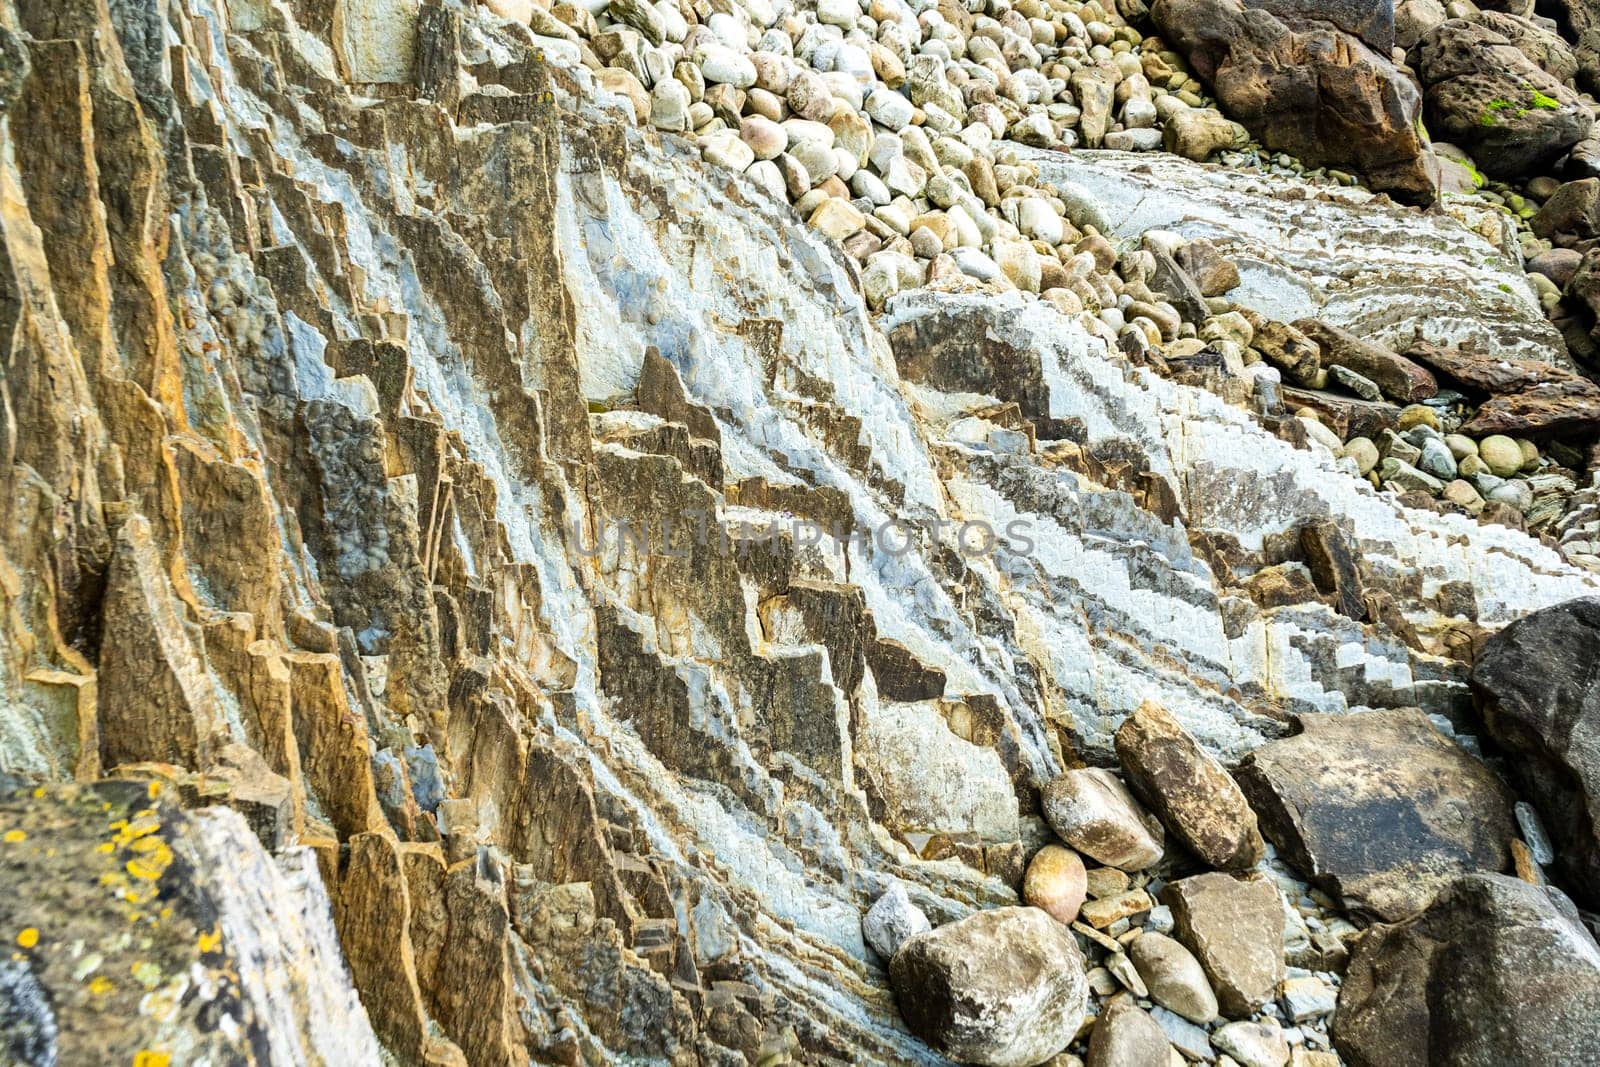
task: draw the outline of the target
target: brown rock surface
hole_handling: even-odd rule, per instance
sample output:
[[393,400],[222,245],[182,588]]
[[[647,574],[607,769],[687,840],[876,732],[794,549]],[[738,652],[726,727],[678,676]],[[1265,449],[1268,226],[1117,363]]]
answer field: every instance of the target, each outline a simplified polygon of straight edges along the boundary
[[1271,148],[1292,153],[1312,166],[1352,165],[1365,173],[1372,186],[1406,200],[1429,202],[1437,195],[1437,165],[1415,125],[1423,103],[1414,86],[1384,56],[1328,22],[1287,23],[1266,10],[1251,10],[1236,0],[1155,0],[1151,13],[1164,38],[1185,54],[1200,77],[1212,85],[1225,110]]
[[1434,396],[1438,390],[1437,382],[1429,371],[1412,360],[1357,336],[1339,327],[1314,319],[1300,319],[1291,324],[1320,346],[1323,364],[1344,366],[1369,379],[1379,386],[1385,396],[1402,404],[1414,403]]
[[1213,871],[1168,883],[1161,897],[1172,910],[1176,936],[1196,955],[1210,980],[1223,1014],[1230,1018],[1247,1017],[1275,997],[1286,972],[1283,939],[1284,918],[1283,905],[1273,884],[1265,879],[1241,879]]
[[1213,757],[1203,751],[1193,737],[1161,706],[1147,700],[1119,728],[1114,739],[1117,753],[1136,792],[1158,813],[1166,827],[1207,864],[1227,870],[1253,867],[1263,856],[1263,843],[1256,825],[1256,816],[1226,769]]
[[1509,792],[1487,767],[1437,731],[1424,714],[1412,708],[1350,714],[1301,716],[1302,733],[1262,746],[1244,759],[1238,778],[1261,818],[1263,830],[1288,861],[1313,882],[1342,897],[1347,906],[1391,921],[1418,913],[1440,887],[1464,872],[1506,870],[1512,829]]

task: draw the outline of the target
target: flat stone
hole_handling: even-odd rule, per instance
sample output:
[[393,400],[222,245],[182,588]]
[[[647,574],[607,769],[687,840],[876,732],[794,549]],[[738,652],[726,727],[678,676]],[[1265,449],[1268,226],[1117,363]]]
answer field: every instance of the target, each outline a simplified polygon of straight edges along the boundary
[[1214,1063],[1217,1057],[1206,1030],[1192,1023],[1170,1010],[1157,1006],[1151,1009],[1149,1014],[1165,1034],[1169,1042],[1187,1061]]
[[1133,963],[1125,952],[1112,952],[1106,958],[1106,970],[1124,988],[1141,998],[1148,996],[1148,988]]
[[1508,843],[1514,833],[1509,792],[1488,768],[1445,736],[1418,709],[1389,709],[1358,713],[1300,716],[1301,734],[1266,744],[1245,758],[1238,774],[1270,840],[1299,872],[1352,908],[1391,921],[1418,913],[1441,887],[1461,873],[1476,870],[1504,871],[1509,863]]
[[1120,919],[1124,919],[1148,910],[1153,906],[1154,902],[1147,892],[1142,889],[1133,889],[1115,896],[1091,901],[1082,906],[1080,914],[1084,922],[1097,929],[1105,929]]
[[1348,330],[1317,319],[1298,319],[1292,324],[1321,346],[1325,362],[1343,366],[1374,382],[1385,395],[1403,403],[1410,403],[1436,396],[1438,386],[1435,377],[1428,369],[1411,359],[1365,339]]
[[1161,817],[1165,825],[1207,864],[1223,869],[1242,869],[1254,866],[1262,857],[1263,843],[1256,825],[1256,817],[1227,770],[1213,757],[1203,751],[1193,737],[1162,706],[1147,700],[1119,728],[1115,736],[1115,749],[1135,790]]
[[1223,1013],[1231,1017],[1245,1017],[1273,999],[1285,974],[1283,935],[1283,910],[1277,890],[1267,879],[1244,880],[1214,871],[1169,883],[1163,892],[1163,899],[1172,910],[1177,937],[1196,954],[1215,991]]
[[1331,1014],[1335,1008],[1337,1000],[1337,990],[1322,978],[1313,975],[1287,979],[1282,986],[1281,999],[1285,1013],[1293,1023],[1305,1022]]
[[1274,1020],[1260,1022],[1241,1021],[1225,1024],[1211,1034],[1211,1040],[1217,1049],[1230,1056],[1242,1067],[1284,1067],[1289,1062],[1290,1048],[1281,1028]]

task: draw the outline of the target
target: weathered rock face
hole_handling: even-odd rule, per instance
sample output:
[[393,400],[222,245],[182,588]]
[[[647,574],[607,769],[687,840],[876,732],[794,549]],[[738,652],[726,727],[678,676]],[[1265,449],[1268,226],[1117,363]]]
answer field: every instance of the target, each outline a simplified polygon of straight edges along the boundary
[[1081,955],[1070,930],[1036,908],[1000,908],[981,912],[908,941],[897,952],[889,967],[896,1000],[909,1026],[937,1050],[958,1061],[1000,1067],[1033,1067],[1065,1048],[1083,1022],[1088,995]]
[[[1188,57],[1198,74],[1211,85],[1226,111],[1270,147],[1294,153],[1313,165],[1352,164],[1364,172],[1373,187],[1410,201],[1430,202],[1437,194],[1437,165],[1416,124],[1423,103],[1415,88],[1386,57],[1329,22],[1306,20],[1318,4],[1247,6],[1236,0],[1156,0],[1150,11],[1163,36]],[[1385,48],[1382,18],[1370,9],[1391,6],[1354,3],[1334,6],[1332,18],[1358,24]],[[1271,13],[1282,7],[1289,23]]]
[[1422,915],[1396,926],[1376,926],[1359,940],[1340,994],[1334,1025],[1335,1046],[1351,1067],[1452,1064],[1461,1067],[1532,1067],[1546,1065],[1577,1067],[1600,1059],[1600,947],[1583,927],[1571,903],[1559,891],[1496,875],[1473,875],[1452,883]]
[[[1016,294],[915,292],[869,318],[854,263],[755,182],[708,168],[695,145],[622,120],[638,100],[602,96],[570,45],[468,7],[345,2],[326,20],[314,5],[177,0],[169,4],[7,4],[0,37],[1,320],[13,341],[0,385],[0,760],[31,779],[159,778],[191,805],[235,808],[269,849],[312,848],[350,974],[377,1038],[399,1062],[662,1061],[938,1062],[899,1019],[859,919],[896,879],[940,923],[1016,898],[1025,812],[1072,754],[1109,758],[1114,728],[1145,696],[1157,696],[1206,750],[1233,761],[1300,712],[1404,704],[1451,712],[1468,699],[1463,668],[1401,630],[1496,624],[1597,587],[1526,536],[1403,508],[1208,393],[1154,377],[1045,305]],[[1341,515],[1413,628],[1360,623],[1319,602],[1259,608],[1241,584],[1291,526]],[[1368,264],[1469,249],[1452,321],[1466,332],[1538,338],[1516,295],[1494,304],[1495,246],[1437,219],[1413,243],[1386,208],[1333,249]],[[207,862],[234,871],[265,860],[233,841]],[[287,915],[299,891],[265,880],[261,908]],[[916,535],[902,552],[872,545],[891,518]],[[1259,220],[1285,201],[1226,189]],[[1327,207],[1356,220],[1370,198]]]
[[1423,84],[1427,123],[1432,133],[1467,150],[1484,171],[1500,178],[1532,174],[1553,162],[1591,133],[1593,116],[1575,94],[1507,39],[1488,25],[1455,18],[1426,33],[1413,49],[1413,64]]
[[270,858],[239,813],[213,809],[189,815],[167,800],[179,793],[156,782],[133,781],[38,788],[8,780],[0,788],[1,913],[10,957],[0,968],[0,995],[7,1006],[0,1027],[0,1056],[15,1064],[139,1062],[161,1055],[183,1063],[378,1063],[379,1046],[344,966],[313,849],[296,846]]
[[1600,745],[1600,679],[1596,653],[1600,640],[1600,599],[1585,598],[1538,612],[1501,631],[1486,644],[1471,677],[1489,735],[1509,754],[1508,764],[1526,796],[1532,798],[1555,839],[1557,864],[1567,887],[1588,906],[1600,906]]
[[1476,869],[1499,873],[1509,867],[1509,844],[1514,834],[1508,791],[1487,767],[1437,731],[1425,715],[1413,709],[1393,709],[1346,716],[1304,716],[1301,734],[1257,748],[1239,767],[1239,780],[1260,816],[1264,832],[1306,876],[1341,896],[1347,905],[1392,921],[1418,913],[1444,884]]

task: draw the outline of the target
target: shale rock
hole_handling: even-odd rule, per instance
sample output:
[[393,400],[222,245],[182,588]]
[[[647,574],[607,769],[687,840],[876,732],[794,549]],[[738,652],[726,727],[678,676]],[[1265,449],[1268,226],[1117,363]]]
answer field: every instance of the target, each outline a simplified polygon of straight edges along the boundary
[[1193,737],[1160,705],[1145,701],[1116,732],[1116,751],[1136,792],[1160,815],[1164,824],[1207,864],[1228,871],[1253,867],[1261,858],[1264,844],[1257,830],[1256,816],[1226,769],[1199,746]]
[[1375,926],[1359,939],[1340,993],[1332,1030],[1337,1050],[1351,1067],[1452,1064],[1461,1067],[1576,1067],[1600,1061],[1600,948],[1580,922],[1571,902],[1557,890],[1498,875],[1467,875],[1447,885],[1423,913],[1396,926]]
[[1391,921],[1417,914],[1441,887],[1462,873],[1506,870],[1513,829],[1509,791],[1487,767],[1438,731],[1423,713],[1410,708],[1337,715],[1300,716],[1301,734],[1262,746],[1241,763],[1238,779],[1261,817],[1264,832],[1298,870],[1352,907]]
[[1524,794],[1534,802],[1552,836],[1562,880],[1587,906],[1600,907],[1600,756],[1593,741],[1600,729],[1600,675],[1596,675],[1596,649],[1600,640],[1600,598],[1584,598],[1536,612],[1510,625],[1486,642],[1472,673],[1472,683],[1489,734],[1509,756],[1508,764]]
[[897,1003],[908,1025],[934,1048],[954,1060],[997,1067],[1032,1067],[1064,1049],[1083,1021],[1088,992],[1081,955],[1071,931],[1036,908],[998,908],[977,913],[905,942],[891,961],[890,973]]

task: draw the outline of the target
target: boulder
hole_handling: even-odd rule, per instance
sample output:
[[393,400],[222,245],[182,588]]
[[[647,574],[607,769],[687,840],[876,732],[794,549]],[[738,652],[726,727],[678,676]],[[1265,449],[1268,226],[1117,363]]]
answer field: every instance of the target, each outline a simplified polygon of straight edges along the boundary
[[1357,713],[1300,716],[1301,734],[1264,745],[1247,756],[1239,768],[1239,780],[1261,820],[1263,830],[1288,861],[1313,882],[1341,897],[1348,908],[1390,921],[1407,917],[1423,909],[1439,888],[1465,872],[1505,870],[1509,863],[1509,843],[1514,834],[1510,797],[1504,785],[1485,765],[1438,731],[1419,709],[1387,709]]
[[[1161,35],[1188,59],[1195,73],[1211,87],[1227,111],[1270,148],[1291,153],[1312,166],[1352,166],[1364,172],[1373,187],[1412,202],[1430,202],[1437,196],[1437,166],[1416,122],[1423,102],[1414,85],[1389,61],[1382,45],[1378,51],[1328,21],[1282,20],[1270,11],[1246,6],[1238,0],[1156,0],[1150,10]],[[1380,4],[1335,4],[1350,14]],[[1327,9],[1325,4],[1309,2],[1286,6]]]
[[1097,1018],[1090,1038],[1086,1063],[1087,1067],[1164,1067],[1169,1055],[1170,1046],[1165,1033],[1157,1023],[1126,994],[1112,999]]
[[1044,910],[1059,922],[1070,924],[1077,918],[1087,892],[1087,873],[1079,856],[1071,850],[1055,845],[1046,845],[1031,859],[1024,878],[1022,894],[1025,904]]
[[1422,914],[1397,925],[1372,927],[1357,943],[1338,1000],[1332,1028],[1335,1046],[1349,1067],[1428,1067],[1585,1067],[1600,1062],[1600,948],[1583,926],[1571,902],[1561,892],[1500,875],[1476,874],[1451,882]]
[[1505,37],[1484,24],[1454,18],[1427,32],[1411,52],[1411,59],[1424,87],[1425,115],[1429,131],[1465,148],[1483,171],[1495,178],[1510,179],[1541,172],[1590,134],[1594,118],[1575,93],[1538,66]]
[[1244,0],[1247,7],[1264,9],[1293,27],[1308,22],[1331,23],[1343,32],[1361,40],[1376,52],[1387,54],[1395,45],[1395,6],[1392,0]]
[[1600,908],[1600,742],[1600,674],[1595,673],[1596,649],[1600,649],[1600,598],[1589,596],[1529,614],[1488,639],[1471,674],[1471,682],[1489,734],[1508,754],[1510,766],[1522,793],[1533,801],[1555,844],[1557,871],[1580,901]]
[[1128,870],[1138,870],[1153,865],[1162,857],[1164,836],[1160,824],[1144,810],[1115,775],[1102,768],[1082,768],[1065,772],[1050,782],[1042,792],[1041,802],[1045,819],[1057,835],[1076,850],[1104,864]]
[[1115,735],[1115,749],[1136,792],[1157,812],[1166,826],[1206,864],[1223,869],[1251,868],[1262,858],[1263,846],[1255,815],[1226,769],[1213,757],[1203,751],[1193,737],[1162,706],[1147,700],[1120,726]]
[[1321,348],[1321,363],[1345,367],[1375,383],[1384,395],[1402,403],[1413,403],[1435,396],[1439,388],[1435,379],[1427,369],[1408,358],[1358,336],[1340,327],[1314,319],[1295,320],[1292,325]]
[[1171,910],[1177,937],[1195,954],[1209,979],[1224,1015],[1237,1018],[1249,1015],[1274,998],[1286,974],[1283,935],[1284,916],[1281,898],[1271,882],[1261,879],[1244,880],[1215,871],[1171,882],[1161,896]]
[[1004,907],[980,912],[904,942],[893,958],[889,969],[895,999],[909,1028],[941,1054],[960,1062],[999,1067],[1033,1067],[1066,1048],[1083,1022],[1089,992],[1081,954],[1071,930],[1037,908]]
[[1186,109],[1173,111],[1168,117],[1162,129],[1163,145],[1166,151],[1199,162],[1205,161],[1216,151],[1242,147],[1249,139],[1248,131],[1213,109]]

